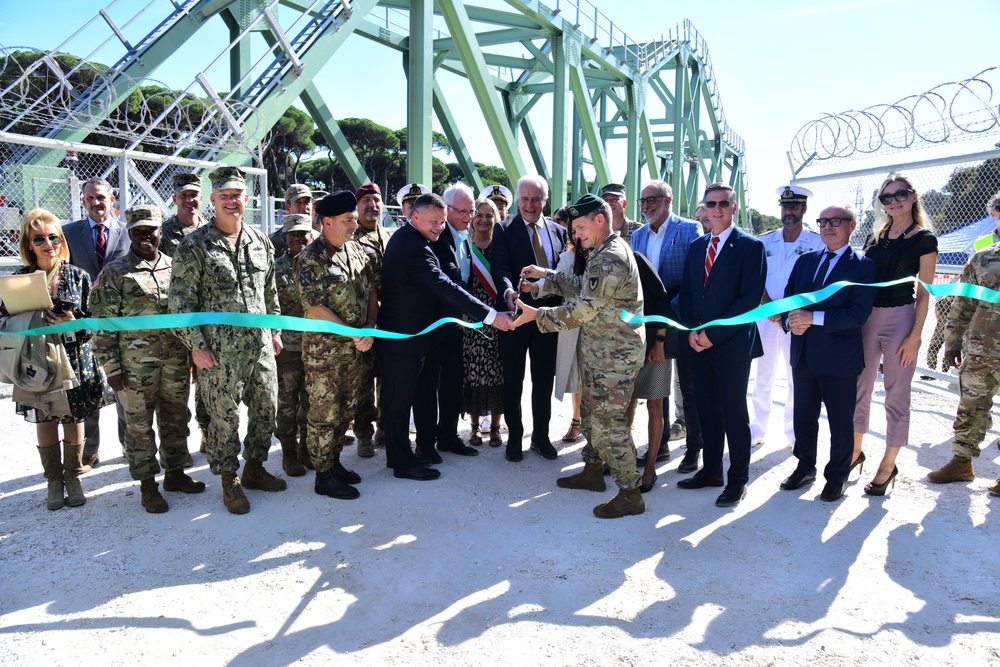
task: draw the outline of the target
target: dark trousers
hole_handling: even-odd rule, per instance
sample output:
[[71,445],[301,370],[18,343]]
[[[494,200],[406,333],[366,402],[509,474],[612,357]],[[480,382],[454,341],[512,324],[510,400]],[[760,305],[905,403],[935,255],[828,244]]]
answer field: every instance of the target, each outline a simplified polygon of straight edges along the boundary
[[[749,417],[746,395],[751,365],[751,358],[734,361],[731,357],[723,358],[711,354],[712,350],[700,353],[694,353],[692,361],[697,408],[704,444],[704,473],[714,476],[721,476],[723,472],[723,450],[728,439],[730,463],[728,474],[728,484],[733,486],[744,485],[748,482],[751,444]],[[692,419],[686,415],[686,421],[689,426]]]
[[[93,411],[87,415],[84,426],[85,438],[83,456],[94,456],[98,454],[100,445],[100,409]],[[126,427],[124,409],[121,403],[116,398],[115,407],[117,414],[118,432],[119,443],[124,447]]]
[[795,440],[793,453],[798,460],[797,469],[812,475],[816,474],[817,446],[821,404],[826,406],[828,420],[831,436],[831,449],[830,460],[823,473],[828,482],[842,483],[847,480],[853,456],[854,438],[853,419],[856,403],[857,377],[818,376],[808,370],[795,368],[793,372],[794,392],[794,403],[793,420]]
[[419,464],[409,444],[409,412],[414,403],[419,377],[430,343],[425,335],[415,338],[399,340],[375,339],[376,354],[383,369],[382,400],[383,423],[385,429],[387,465],[396,470],[405,470]]
[[520,327],[513,331],[500,333],[499,342],[504,380],[504,415],[509,431],[509,442],[518,444],[523,437],[524,431],[521,402],[526,363],[529,357],[532,389],[531,402],[532,430],[532,441],[549,442],[549,427],[558,337],[557,333],[541,333],[534,325]]
[[414,422],[416,429],[416,444],[426,451],[437,442],[447,443],[456,438],[461,408],[463,385],[462,330],[456,325],[446,325],[429,334],[430,344],[417,384],[417,391],[414,404]]
[[[698,412],[694,383],[692,364],[692,358],[694,351],[685,342],[676,360],[678,377],[684,410],[684,415],[686,435],[686,447],[689,452],[700,452],[703,448],[703,437]],[[667,396],[662,399],[665,418],[669,416],[671,397]],[[667,446],[670,440],[670,428],[665,428],[661,440],[661,447]],[[669,426],[669,420],[665,423]]]

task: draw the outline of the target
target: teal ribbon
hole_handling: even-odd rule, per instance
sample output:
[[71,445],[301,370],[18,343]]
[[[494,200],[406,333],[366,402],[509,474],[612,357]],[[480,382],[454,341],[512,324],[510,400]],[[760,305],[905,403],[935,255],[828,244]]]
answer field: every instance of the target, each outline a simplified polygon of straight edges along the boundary
[[199,312],[191,313],[103,318],[85,318],[63,322],[58,324],[15,332],[4,332],[13,335],[33,336],[83,330],[117,332],[139,330],[172,329],[205,325],[220,325],[327,333],[351,337],[370,337],[390,339],[404,339],[422,335],[451,322],[470,329],[480,329],[484,325],[480,322],[472,323],[450,317],[438,319],[417,334],[405,334],[370,328],[355,328],[327,321],[280,315],[233,313]]
[[621,316],[622,321],[630,324],[663,323],[680,330],[695,331],[714,326],[732,326],[750,323],[799,308],[820,303],[845,287],[855,286],[876,288],[885,287],[916,281],[925,287],[930,294],[937,297],[954,296],[980,300],[993,304],[1000,303],[1000,292],[982,286],[965,283],[927,284],[913,276],[890,281],[870,284],[839,281],[816,291],[791,296],[764,304],[746,313],[732,317],[720,319],[692,328],[687,327],[669,318],[652,315],[647,316],[637,315],[623,310]]

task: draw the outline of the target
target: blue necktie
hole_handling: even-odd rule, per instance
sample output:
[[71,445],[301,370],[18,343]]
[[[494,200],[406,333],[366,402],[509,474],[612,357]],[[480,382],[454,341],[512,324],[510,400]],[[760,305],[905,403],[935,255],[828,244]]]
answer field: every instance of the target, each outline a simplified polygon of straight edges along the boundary
[[836,255],[836,253],[832,251],[827,251],[823,260],[821,263],[816,275],[814,278],[811,291],[816,291],[823,288],[829,269],[831,261]]

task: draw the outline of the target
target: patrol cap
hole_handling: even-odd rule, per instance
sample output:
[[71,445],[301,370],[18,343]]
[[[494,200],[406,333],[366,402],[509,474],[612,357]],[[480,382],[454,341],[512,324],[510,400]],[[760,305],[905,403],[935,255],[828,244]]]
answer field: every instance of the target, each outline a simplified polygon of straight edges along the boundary
[[357,210],[357,200],[352,192],[346,190],[342,190],[325,196],[314,208],[318,216],[325,217],[333,217]]
[[599,196],[603,198],[607,194],[613,194],[625,198],[626,192],[625,184],[613,183],[608,183],[601,188]]
[[308,197],[309,198],[314,197],[311,191],[305,184],[290,184],[286,190],[284,196],[284,203],[291,203],[299,199]]
[[589,193],[583,196],[570,206],[566,207],[571,220],[588,215],[596,211],[601,209],[605,206],[605,202],[601,198]]
[[162,213],[158,207],[150,205],[139,205],[128,208],[125,212],[125,216],[127,224],[126,231],[139,226],[155,227],[160,227],[162,224]]
[[324,197],[330,193],[324,190],[312,190],[312,197],[315,203]]
[[401,207],[405,201],[415,199],[421,196],[421,195],[430,193],[430,189],[423,185],[418,183],[412,183],[405,186],[398,191],[396,198]]
[[788,185],[777,188],[776,192],[779,196],[779,205],[792,205],[806,202],[808,197],[814,196],[809,189],[794,185]]
[[209,174],[209,178],[212,184],[212,190],[237,189],[246,190],[246,182],[244,173],[238,167],[225,165],[216,169]]
[[513,196],[511,192],[507,187],[497,184],[487,186],[480,194],[480,198],[485,198],[493,200],[502,200],[509,206],[513,203]]
[[311,216],[300,214],[287,214],[282,219],[282,234],[287,234],[292,232],[301,231],[309,232],[313,230]]
[[198,175],[191,173],[176,173],[171,178],[171,183],[174,194],[184,191],[196,191],[200,192],[202,188],[202,183],[201,179]]
[[374,183],[366,183],[357,189],[354,194],[357,201],[360,201],[364,196],[376,194],[381,196],[381,191],[378,185]]

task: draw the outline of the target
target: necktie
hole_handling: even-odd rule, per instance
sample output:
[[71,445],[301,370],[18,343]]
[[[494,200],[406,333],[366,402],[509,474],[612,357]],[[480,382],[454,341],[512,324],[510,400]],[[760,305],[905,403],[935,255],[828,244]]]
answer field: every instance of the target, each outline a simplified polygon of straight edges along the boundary
[[544,268],[549,268],[548,261],[540,235],[537,222],[533,223],[528,223],[532,231],[532,244],[535,256],[537,266]]
[[827,251],[814,278],[811,291],[816,291],[822,289],[826,280],[831,261],[836,255],[836,253],[831,251]]
[[96,226],[97,233],[96,252],[99,267],[103,268],[104,262],[105,262],[107,241],[106,230],[105,224],[101,223]]
[[704,282],[706,284],[717,254],[717,248],[719,241],[719,237],[714,235],[713,234],[711,241],[705,263]]

